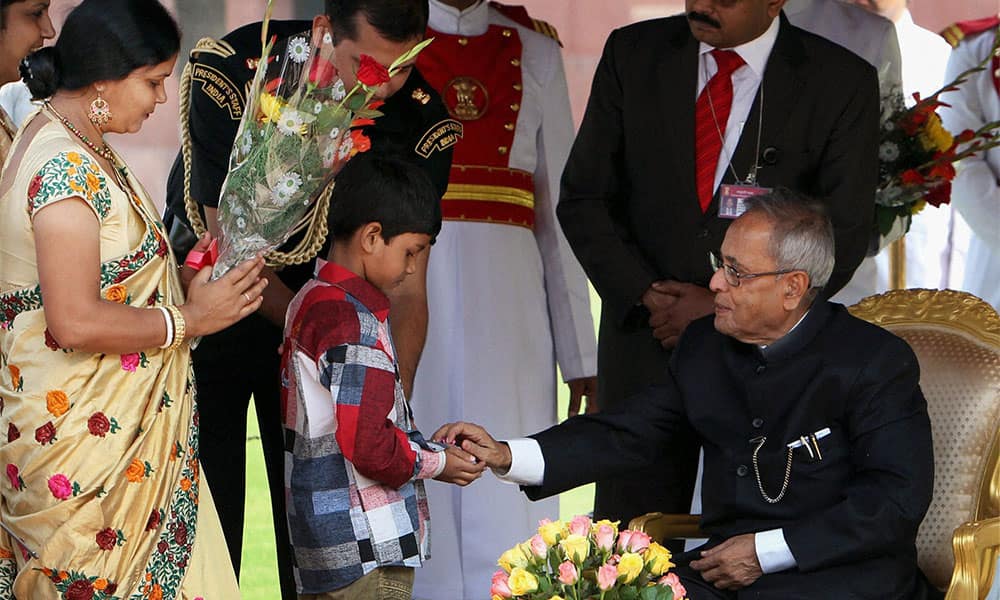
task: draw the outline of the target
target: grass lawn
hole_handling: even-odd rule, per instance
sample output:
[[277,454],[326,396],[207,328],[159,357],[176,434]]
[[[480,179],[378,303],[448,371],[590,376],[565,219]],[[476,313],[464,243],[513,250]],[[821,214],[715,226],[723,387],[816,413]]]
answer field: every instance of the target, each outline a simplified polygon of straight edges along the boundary
[[[279,598],[270,505],[255,412],[251,406],[248,417],[247,467],[247,477],[246,506],[241,581],[242,597],[246,600],[275,600]],[[590,512],[593,507],[593,485],[587,485],[560,495],[560,517],[565,518]],[[566,386],[559,385],[559,415],[565,415],[568,400]],[[596,324],[599,314],[599,299],[591,288],[591,306]],[[526,539],[531,532],[524,532]]]

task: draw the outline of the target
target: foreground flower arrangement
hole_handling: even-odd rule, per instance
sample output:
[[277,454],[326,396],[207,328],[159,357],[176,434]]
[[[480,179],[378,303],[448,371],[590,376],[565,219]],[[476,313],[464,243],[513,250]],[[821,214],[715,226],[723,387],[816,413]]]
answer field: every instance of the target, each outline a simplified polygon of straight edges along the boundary
[[675,574],[667,572],[675,565],[671,562],[671,553],[644,533],[630,530],[618,532],[618,523],[605,520],[594,522],[587,516],[576,516],[569,522],[544,520],[540,522],[537,534],[503,553],[498,562],[501,569],[494,574],[490,592],[493,600],[510,598],[528,600],[682,600],[687,593]]

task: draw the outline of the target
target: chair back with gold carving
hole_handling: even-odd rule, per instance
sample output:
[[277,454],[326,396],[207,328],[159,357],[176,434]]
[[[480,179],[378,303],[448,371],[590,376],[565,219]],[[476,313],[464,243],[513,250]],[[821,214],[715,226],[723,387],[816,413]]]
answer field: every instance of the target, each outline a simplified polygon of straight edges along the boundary
[[[935,478],[933,500],[919,531],[917,541],[920,566],[932,583],[941,589],[947,589],[955,563],[952,547],[953,532],[964,523],[996,519],[1000,514],[1000,335],[1000,317],[990,305],[970,294],[949,290],[906,289],[866,298],[850,308],[852,314],[889,330],[909,343],[916,355],[921,369],[920,384],[927,401],[932,425],[935,456]],[[989,564],[996,558],[992,549]]]

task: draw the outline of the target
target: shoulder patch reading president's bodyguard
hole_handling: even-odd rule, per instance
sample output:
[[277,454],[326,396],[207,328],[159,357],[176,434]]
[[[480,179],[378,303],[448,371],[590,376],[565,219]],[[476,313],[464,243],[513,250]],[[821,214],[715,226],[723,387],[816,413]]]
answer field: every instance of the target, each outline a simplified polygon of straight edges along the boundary
[[423,158],[429,158],[433,152],[444,150],[456,144],[463,136],[463,127],[461,123],[452,119],[445,119],[435,124],[424,134],[415,147],[415,153]]
[[239,121],[242,117],[244,109],[244,97],[239,88],[235,86],[229,78],[220,71],[208,65],[193,63],[192,82],[199,82],[203,93],[211,99],[221,108],[226,109],[233,120]]

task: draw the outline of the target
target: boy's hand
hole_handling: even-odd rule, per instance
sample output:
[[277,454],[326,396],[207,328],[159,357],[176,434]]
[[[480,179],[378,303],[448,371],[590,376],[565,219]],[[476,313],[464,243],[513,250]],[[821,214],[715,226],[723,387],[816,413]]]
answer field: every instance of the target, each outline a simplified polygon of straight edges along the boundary
[[434,479],[462,486],[466,486],[480,477],[487,466],[481,462],[477,461],[475,457],[459,448],[455,447],[447,447],[445,451],[446,464],[444,470]]
[[487,466],[501,474],[505,474],[509,471],[512,459],[508,444],[496,440],[482,427],[473,423],[458,422],[445,425],[435,432],[432,439],[442,441],[449,444],[457,444],[464,450],[475,457]]

